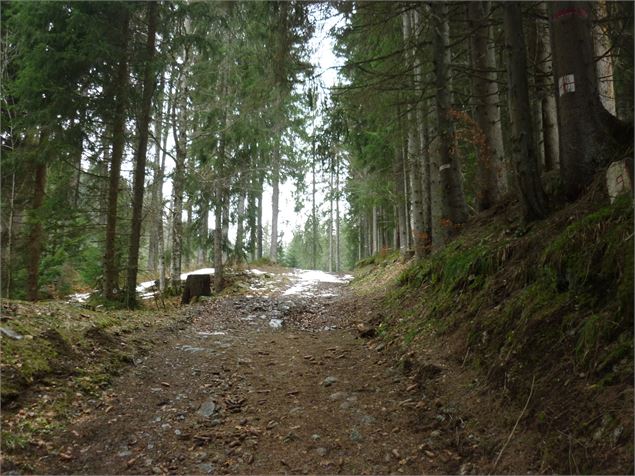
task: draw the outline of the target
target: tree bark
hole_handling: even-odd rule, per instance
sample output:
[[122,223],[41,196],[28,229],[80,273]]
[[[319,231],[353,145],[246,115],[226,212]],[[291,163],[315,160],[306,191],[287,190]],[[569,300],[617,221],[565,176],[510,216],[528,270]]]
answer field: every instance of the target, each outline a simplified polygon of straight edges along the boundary
[[512,158],[513,170],[523,211],[523,218],[526,222],[546,216],[546,199],[541,185],[533,138],[532,124],[529,103],[526,50],[522,26],[521,8],[518,2],[504,3],[504,24],[506,44],[508,77],[510,118],[512,131]]
[[141,113],[138,124],[139,141],[135,159],[135,167],[133,183],[132,218],[130,243],[128,256],[127,291],[126,304],[129,309],[136,307],[136,287],[138,268],[144,192],[145,186],[145,175],[149,128],[151,117],[152,98],[154,94],[156,81],[154,64],[156,31],[158,19],[158,5],[157,1],[150,1],[148,7],[147,20],[148,24],[146,50],[143,78],[143,92],[141,108]]
[[278,225],[279,203],[279,192],[280,170],[280,138],[276,138],[273,154],[272,173],[272,216],[270,240],[270,261],[277,264],[278,236]]
[[27,299],[31,301],[38,301],[39,293],[39,272],[41,256],[43,245],[43,231],[41,211],[45,196],[47,173],[47,165],[42,161],[34,164],[34,180],[33,195],[31,207],[27,249],[28,249],[27,268]]
[[103,294],[106,299],[114,299],[115,291],[119,287],[116,254],[117,209],[119,190],[121,165],[125,144],[125,134],[126,106],[128,94],[128,59],[129,27],[129,13],[126,5],[122,5],[120,58],[117,70],[115,108],[113,126],[113,143],[110,168],[107,207],[103,281]]
[[205,265],[207,262],[209,239],[209,201],[204,200],[200,207],[199,212],[200,216],[199,245],[197,252],[197,265],[200,266]]
[[405,199],[403,164],[403,155],[401,152],[401,147],[395,147],[393,163],[393,174],[395,197],[397,219],[398,239],[400,252],[401,256],[406,256],[408,251],[407,244],[407,232],[405,206],[404,207]]
[[450,115],[449,70],[449,37],[448,4],[441,2],[431,3],[434,18],[433,41],[436,92],[436,104],[438,128],[440,161],[439,170],[443,195],[443,203],[442,224],[445,228],[446,233],[452,234],[455,225],[464,224],[468,216],[463,189],[461,175],[455,142],[455,133],[453,123]]
[[537,43],[537,76],[536,80],[538,93],[541,100],[544,156],[544,171],[548,172],[559,167],[559,143],[557,117],[557,111],[552,63],[552,55],[549,22],[546,3],[539,3],[539,12],[542,18],[536,19]]
[[263,209],[263,191],[264,175],[260,175],[257,199],[258,203],[257,208],[257,232],[256,255],[256,259],[261,260],[263,257],[263,223],[262,219]]
[[188,93],[186,72],[184,62],[184,68],[181,72],[178,89],[175,93],[178,99],[178,118],[174,117],[174,129],[176,128],[178,123],[178,132],[174,130],[175,149],[175,165],[172,178],[172,212],[171,216],[172,232],[171,275],[171,282],[174,292],[179,293],[181,284],[180,280],[182,260],[183,242],[183,225],[182,220],[186,154],[187,140],[187,97]]
[[215,213],[214,244],[214,267],[215,271],[214,276],[214,288],[216,292],[222,291],[224,285],[223,266],[223,239],[222,226],[223,200],[221,187],[217,185],[215,195]]
[[[593,29],[593,39],[594,51],[596,59],[596,70],[597,74],[600,99],[606,110],[614,116],[616,116],[616,106],[613,76],[613,61],[611,52],[611,45],[605,28],[600,24],[596,24]],[[606,0],[601,0],[596,3],[597,20],[601,20],[607,18]]]
[[[427,237],[424,227],[424,221],[422,187],[423,183],[421,172],[422,161],[420,155],[422,148],[419,142],[417,123],[416,104],[414,100],[409,100],[408,104],[407,119],[407,157],[410,175],[412,240],[415,257],[420,260],[425,254]],[[406,62],[408,68],[414,71],[416,59],[416,53],[413,46],[412,31],[412,20],[410,11],[403,11],[402,16],[402,25]],[[414,75],[409,74],[407,79],[408,87],[408,97],[412,99],[415,95]]]
[[237,228],[235,250],[236,263],[244,263],[246,256],[244,246],[244,235],[245,201],[244,179],[241,179],[241,189],[238,195],[238,200],[236,212]]
[[487,1],[467,2],[469,26],[473,33],[470,38],[473,74],[471,83],[474,99],[476,121],[483,135],[484,143],[478,150],[477,171],[478,189],[476,197],[477,209],[484,210],[490,207],[500,199],[507,189],[507,168],[505,164],[505,155],[500,114],[498,80],[496,70],[496,61],[493,43],[493,30],[490,24],[490,15],[491,3]]

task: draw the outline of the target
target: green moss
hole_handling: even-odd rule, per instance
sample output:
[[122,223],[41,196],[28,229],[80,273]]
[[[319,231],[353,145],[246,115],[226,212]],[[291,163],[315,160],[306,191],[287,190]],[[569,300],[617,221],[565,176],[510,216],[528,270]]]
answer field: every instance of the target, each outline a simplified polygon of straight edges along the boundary
[[13,432],[3,431],[1,433],[2,446],[6,452],[6,450],[10,451],[20,449],[24,449],[28,446],[30,442],[30,438],[22,434],[17,434]]

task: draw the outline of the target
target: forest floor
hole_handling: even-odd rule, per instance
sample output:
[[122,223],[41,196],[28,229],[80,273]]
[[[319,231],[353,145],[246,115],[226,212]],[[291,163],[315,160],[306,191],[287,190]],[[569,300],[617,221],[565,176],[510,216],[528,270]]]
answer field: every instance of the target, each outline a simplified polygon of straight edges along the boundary
[[[364,474],[481,473],[493,470],[493,464],[517,414],[517,409],[503,408],[473,385],[473,375],[455,363],[431,358],[415,375],[408,375],[408,369],[362,324],[375,313],[372,297],[355,295],[344,279],[304,280],[301,273],[280,272],[252,276],[250,285],[242,284],[242,292],[176,309],[178,325],[158,330],[145,324],[139,332],[151,333],[153,347],[134,359],[104,390],[90,397],[77,391],[65,423],[40,433],[36,440],[8,449],[5,438],[2,474],[36,473],[41,474],[296,474],[321,473]],[[20,422],[41,418],[42,399],[55,400],[55,382],[33,388],[18,406],[10,405],[3,410],[4,429],[18,428]],[[512,450],[505,469],[538,471],[520,446]],[[100,345],[112,345],[117,339],[102,337]],[[486,421],[487,425],[467,425],[467,421]]]

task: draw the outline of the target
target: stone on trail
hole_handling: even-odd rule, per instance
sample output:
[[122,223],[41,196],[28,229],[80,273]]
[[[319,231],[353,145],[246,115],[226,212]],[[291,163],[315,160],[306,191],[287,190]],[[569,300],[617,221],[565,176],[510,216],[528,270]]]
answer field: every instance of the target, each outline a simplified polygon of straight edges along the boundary
[[334,393],[329,396],[330,399],[335,401],[337,400],[341,400],[347,397],[347,393],[345,392],[339,391]]
[[202,404],[197,412],[200,415],[206,418],[207,418],[213,415],[216,409],[216,405],[213,400],[212,398],[211,398],[207,400]]
[[351,441],[356,442],[360,442],[364,439],[363,438],[361,434],[356,428],[352,428],[350,432],[350,437]]
[[203,474],[209,474],[213,473],[214,469],[213,465],[209,463],[201,463],[203,464],[199,464],[198,467],[199,471]]
[[332,385],[338,381],[337,378],[336,378],[332,376],[327,376],[322,382],[325,387],[328,387]]

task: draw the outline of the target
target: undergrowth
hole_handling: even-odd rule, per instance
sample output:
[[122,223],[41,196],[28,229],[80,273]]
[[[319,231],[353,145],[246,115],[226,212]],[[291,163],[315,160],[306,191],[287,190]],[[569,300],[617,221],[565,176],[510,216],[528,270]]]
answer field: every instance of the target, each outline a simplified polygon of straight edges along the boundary
[[[386,295],[382,335],[408,352],[415,350],[433,336],[452,342],[454,356],[484,373],[492,387],[502,392],[503,397],[519,403],[526,397],[532,378],[536,378],[537,395],[529,411],[542,425],[590,442],[579,451],[585,453],[598,444],[589,434],[590,430],[577,424],[575,412],[585,405],[589,413],[606,411],[592,403],[612,392],[617,394],[633,386],[633,207],[630,197],[622,197],[613,204],[594,208],[573,204],[518,236],[503,218],[473,227],[441,250],[418,262],[413,262],[400,273],[393,289]],[[632,431],[625,419],[613,418],[613,428],[605,429],[629,436],[632,450]],[[382,270],[361,269],[361,281],[373,281]],[[561,443],[554,438],[545,442],[545,454]],[[577,455],[584,466],[593,469],[592,457]]]

